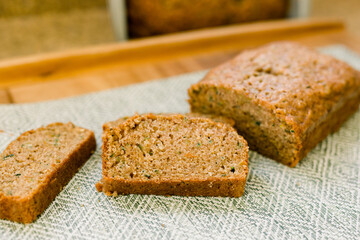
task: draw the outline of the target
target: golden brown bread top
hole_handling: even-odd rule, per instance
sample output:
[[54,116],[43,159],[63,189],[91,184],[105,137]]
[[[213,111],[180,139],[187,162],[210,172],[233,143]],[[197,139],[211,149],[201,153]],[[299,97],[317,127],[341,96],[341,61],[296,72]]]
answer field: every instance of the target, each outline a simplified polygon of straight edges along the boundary
[[210,178],[239,178],[245,181],[248,169],[248,147],[246,141],[228,124],[218,123],[206,118],[193,118],[178,114],[164,115],[144,114],[131,117],[116,127],[104,132],[103,139],[103,177],[115,180],[137,181],[184,180],[202,180]]
[[64,124],[62,123],[54,123],[47,126],[25,132],[12,142],[8,146],[0,156],[0,196],[14,196],[25,197],[41,185],[45,184],[51,174],[55,172],[74,150],[78,148],[80,144],[92,137],[93,137],[93,132],[89,130],[75,126],[71,123]]
[[307,129],[320,120],[331,110],[341,105],[342,101],[352,97],[360,93],[360,74],[347,64],[330,56],[322,54],[299,44],[290,42],[276,42],[256,49],[243,52],[233,59],[213,69],[205,76],[203,80],[191,87],[190,91],[196,92],[203,85],[211,86],[219,89],[224,88],[231,89],[247,99],[270,110],[278,116],[284,119],[288,124],[300,126],[297,128]]

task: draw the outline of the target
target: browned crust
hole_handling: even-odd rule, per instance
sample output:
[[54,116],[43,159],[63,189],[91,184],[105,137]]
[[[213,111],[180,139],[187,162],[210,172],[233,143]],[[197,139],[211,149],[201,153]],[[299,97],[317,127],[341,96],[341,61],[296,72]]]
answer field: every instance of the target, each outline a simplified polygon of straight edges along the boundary
[[[307,156],[308,153],[319,143],[323,140],[330,134],[335,132],[339,130],[342,124],[348,120],[359,108],[360,100],[360,91],[355,95],[350,95],[351,97],[346,99],[345,96],[342,104],[336,108],[332,109],[321,122],[316,123],[313,128],[308,130],[303,136],[296,135],[297,143],[295,150],[294,148],[295,154],[293,159],[284,159],[280,158],[272,152],[265,152],[260,149],[256,148],[250,148],[261,153],[262,154],[273,159],[290,167],[295,167],[301,159]],[[293,128],[296,134],[300,131],[298,126],[294,123]]]
[[[209,114],[195,113],[187,113],[183,115],[193,118],[209,118],[216,122],[219,122],[226,123],[234,127],[235,123],[235,122],[233,119],[223,116]],[[103,124],[103,131],[105,132],[111,128],[116,127],[127,120],[130,117],[126,116],[113,121],[110,121]],[[175,114],[158,114],[161,115],[177,115]]]
[[[240,136],[243,145],[246,152],[246,165],[243,165],[242,174],[240,177],[224,178],[210,177],[205,180],[193,178],[191,179],[175,179],[171,181],[167,180],[156,180],[150,179],[145,181],[143,180],[136,180],[116,179],[108,177],[107,178],[105,169],[106,163],[105,155],[107,143],[107,139],[105,135],[108,130],[107,128],[104,129],[102,150],[103,176],[102,180],[95,185],[98,191],[103,192],[107,195],[115,195],[120,194],[124,195],[129,194],[142,194],[165,195],[194,196],[211,196],[234,197],[239,197],[243,195],[245,188],[248,172],[248,146],[246,140]],[[155,119],[159,117],[171,119],[173,117],[185,117],[184,115],[178,114],[174,114],[169,116],[165,115],[155,115],[151,113],[144,115],[136,115],[127,119],[119,127],[124,128],[134,123],[133,119],[147,119],[145,118]],[[235,131],[230,125],[219,122],[215,122],[209,119],[204,119],[200,121],[208,121],[214,124],[218,124],[229,129],[229,131]],[[196,118],[192,121],[199,121],[201,120]]]
[[347,100],[342,106],[335,111],[328,114],[326,119],[315,127],[306,137],[305,141],[304,141],[302,149],[297,159],[291,163],[290,167],[295,167],[299,161],[307,155],[309,151],[313,148],[320,142],[325,139],[328,135],[335,132],[339,130],[342,124],[348,120],[359,108],[360,98],[360,93],[357,95]]
[[206,180],[193,179],[189,180],[159,181],[144,181],[122,180],[114,180],[105,176],[96,186],[97,190],[103,192],[107,195],[125,194],[141,194],[164,195],[194,196],[211,196],[234,197],[239,197],[243,195],[246,183],[247,171],[246,170],[241,178],[230,178],[226,179],[213,177]]
[[[0,192],[0,218],[22,223],[30,223],[37,219],[37,218],[50,204],[61,191],[66,184],[70,181],[73,176],[78,170],[89,158],[96,148],[96,143],[94,134],[92,131],[88,138],[83,140],[81,145],[59,165],[58,171],[48,175],[44,183],[38,186],[38,188],[29,195],[24,197],[14,196],[5,196]],[[36,130],[31,130],[29,131],[22,134],[28,134]],[[62,123],[54,123],[58,125]]]
[[[188,91],[190,97],[189,102],[191,106],[191,111],[200,112],[204,112],[193,105],[196,99],[191,92],[205,86],[219,90],[226,89],[229,93],[246,98],[255,105],[269,112],[277,119],[283,122],[293,133],[296,143],[294,147],[289,145],[293,150],[293,155],[286,158],[279,156],[277,152],[262,148],[261,140],[251,138],[246,131],[239,131],[248,141],[251,149],[291,167],[295,167],[298,162],[307,155],[307,153],[328,135],[338,129],[358,108],[360,100],[360,73],[347,64],[332,57],[320,54],[318,54],[319,59],[326,61],[329,65],[320,70],[326,72],[325,76],[333,79],[323,78],[324,84],[321,88],[317,85],[311,86],[311,84],[315,84],[316,79],[305,78],[299,78],[303,84],[295,88],[292,84],[288,84],[283,92],[287,93],[288,102],[282,106],[280,102],[271,102],[269,98],[254,96],[245,91],[255,89],[253,82],[250,86],[241,85],[242,78],[236,75],[240,75],[245,71],[241,67],[250,64],[249,56],[254,57],[253,53],[263,54],[266,49],[273,46],[283,47],[289,47],[294,49],[302,49],[303,53],[298,59],[294,59],[295,65],[299,58],[307,56],[310,52],[314,55],[315,51],[295,43],[287,42],[270,44],[263,47],[245,52],[231,60],[213,69],[199,82],[191,86]],[[303,109],[296,106],[296,100],[291,102],[292,93],[297,90],[303,91],[298,97],[303,99],[307,106]],[[283,90],[284,86],[272,88],[276,95],[278,91]],[[229,112],[223,115],[233,117],[236,122],[240,120],[231,115],[234,113]],[[273,60],[269,55],[267,59],[276,63],[276,53]],[[297,73],[303,74],[302,69],[298,69]],[[280,109],[274,109],[278,103]],[[313,89],[307,93],[306,88]],[[202,104],[208,104],[203,100]],[[205,113],[214,113],[206,111]],[[293,64],[289,61],[289,65]],[[315,68],[312,72],[316,72]]]

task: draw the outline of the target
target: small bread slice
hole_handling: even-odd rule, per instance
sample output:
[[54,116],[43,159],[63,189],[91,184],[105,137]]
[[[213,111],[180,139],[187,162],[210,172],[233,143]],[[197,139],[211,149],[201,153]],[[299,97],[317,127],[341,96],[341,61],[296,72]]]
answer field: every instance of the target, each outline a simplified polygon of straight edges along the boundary
[[96,147],[95,137],[93,132],[83,128],[77,127],[71,123],[54,123],[47,126],[25,132],[12,142],[8,146],[0,156],[0,218],[22,223],[29,223],[34,221],[48,206],[67,183],[92,154]]
[[99,191],[103,191],[108,195],[129,194],[180,195],[187,196],[217,196],[240,197],[244,191],[248,170],[248,144],[229,124],[218,123],[206,118],[196,117],[190,117],[178,114],[170,115],[160,115],[146,114],[144,115],[137,115],[127,119],[114,128],[110,128],[104,132],[102,149],[103,167],[103,179],[95,185]]

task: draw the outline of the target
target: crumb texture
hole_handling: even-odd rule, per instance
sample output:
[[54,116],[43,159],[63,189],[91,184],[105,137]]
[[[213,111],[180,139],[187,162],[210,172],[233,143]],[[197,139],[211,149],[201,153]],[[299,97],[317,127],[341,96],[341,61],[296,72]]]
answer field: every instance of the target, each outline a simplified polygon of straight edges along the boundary
[[198,117],[192,117],[181,115],[149,115],[134,116],[122,123],[117,127],[106,132],[103,137],[104,142],[103,149],[103,175],[112,181],[141,183],[150,181],[154,182],[189,181],[200,181],[205,182],[210,179],[223,180],[232,179],[236,180],[241,179],[243,186],[246,180],[248,160],[248,149],[246,141],[228,124],[217,123],[209,119]]
[[77,170],[88,158],[95,149],[96,145],[93,132],[83,128],[77,127],[71,123],[64,124],[60,123],[55,123],[47,126],[25,132],[10,144],[0,156],[0,217],[21,222],[30,222],[36,218],[47,206],[69,180]]
[[30,131],[22,135],[8,146],[8,147],[0,156],[0,191],[6,195],[13,196],[23,196],[29,193],[45,180],[48,175],[55,171],[60,164],[82,143],[84,139],[88,138],[90,133],[86,130],[75,126],[71,124],[61,125],[56,124],[36,130]]

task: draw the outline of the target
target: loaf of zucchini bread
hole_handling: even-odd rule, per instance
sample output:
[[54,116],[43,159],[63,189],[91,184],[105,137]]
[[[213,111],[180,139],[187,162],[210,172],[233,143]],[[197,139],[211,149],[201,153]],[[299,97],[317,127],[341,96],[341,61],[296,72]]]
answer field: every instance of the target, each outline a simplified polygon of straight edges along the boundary
[[128,194],[183,195],[188,196],[223,196],[238,197],[242,195],[244,191],[248,169],[248,148],[247,143],[229,124],[213,121],[207,118],[193,117],[177,114],[156,115],[152,114],[136,115],[120,122],[111,128],[104,128],[102,153],[103,163],[103,179],[95,185],[99,191],[104,191],[107,195]]
[[65,124],[61,123],[54,123],[47,126],[25,132],[12,142],[8,146],[0,156],[0,218],[23,223],[29,223],[35,220],[48,206],[78,170],[88,159],[96,147],[95,137],[93,131],[78,127],[70,123]]
[[315,146],[329,134],[337,130],[345,120],[358,109],[360,98],[360,74],[346,63],[293,42],[277,42],[256,49],[243,52],[231,60],[213,69],[199,82],[191,86],[188,91],[191,111],[209,114],[216,114],[226,116],[235,120],[235,126],[240,134],[247,140],[250,148],[262,154],[289,166],[294,167]]

